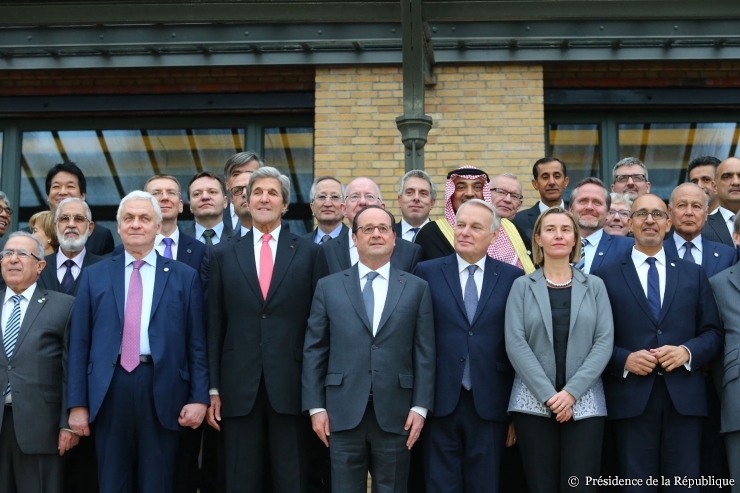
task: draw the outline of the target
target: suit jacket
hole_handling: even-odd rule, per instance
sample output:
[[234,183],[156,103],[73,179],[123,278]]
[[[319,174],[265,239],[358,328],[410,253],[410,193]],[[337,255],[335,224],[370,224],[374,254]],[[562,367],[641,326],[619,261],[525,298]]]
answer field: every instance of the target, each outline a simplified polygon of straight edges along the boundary
[[[350,230],[348,229],[335,238],[323,244],[322,248],[324,249],[330,273],[334,274],[348,269],[352,266],[349,251],[349,238]],[[391,266],[399,270],[407,272],[411,272],[417,263],[421,261],[422,250],[420,246],[397,237],[395,242],[395,246],[391,258]]]
[[740,430],[740,378],[740,312],[740,304],[738,300],[740,296],[740,266],[735,265],[716,275],[709,280],[716,299],[724,331],[724,350],[718,359],[720,364],[718,375],[721,376],[721,385],[719,394],[721,399],[721,433],[728,433]]
[[210,372],[210,387],[219,390],[222,404],[221,412],[223,417],[245,416],[251,412],[262,378],[272,407],[277,413],[301,415],[301,369],[303,353],[303,344],[315,286],[319,279],[328,273],[321,247],[282,228],[278,240],[273,273],[267,297],[263,299],[256,268],[254,250],[254,229],[241,238],[230,240],[224,247],[211,249],[208,288],[208,349]]
[[[553,342],[552,314],[547,284],[542,269],[537,269],[533,273],[516,280],[509,295],[506,310],[506,349],[512,364],[527,389],[539,403],[544,403],[556,394],[556,363]],[[564,387],[577,401],[591,389],[596,389],[594,399],[604,401],[604,394],[600,384],[600,377],[612,354],[614,331],[611,306],[602,280],[573,268],[573,280],[571,290],[570,326],[567,347]],[[549,408],[545,411],[549,416]]]
[[531,244],[534,226],[536,221],[541,213],[539,207],[539,200],[531,208],[520,211],[517,212],[512,222],[516,225],[520,232],[528,238]]
[[[206,255],[207,251],[206,245],[200,242],[193,237],[180,231],[179,238],[179,242],[177,252],[177,261],[184,263],[197,271],[201,271],[201,265]],[[120,255],[124,253],[124,246],[121,244],[114,249],[113,255]]]
[[735,248],[734,242],[721,213],[719,212],[707,216],[707,220],[705,225],[702,230],[702,235],[703,239],[714,242],[723,244]]
[[[65,293],[58,280],[57,271],[58,267],[56,258],[57,254],[56,252],[45,257],[46,265],[42,271],[37,281],[40,286],[48,290]],[[82,267],[83,270],[91,265],[100,262],[103,258],[86,251]],[[68,294],[75,297],[80,283],[81,272],[73,283],[71,291]]]
[[[197,272],[183,263],[157,256],[151,315],[149,323],[149,340],[154,366],[154,396],[156,416],[165,429],[179,430],[178,417],[183,405],[191,403],[210,403],[208,392],[208,374],[202,306],[203,297]],[[94,421],[106,395],[119,357],[125,305],[125,256],[119,255],[102,261],[83,270],[73,313],[70,335],[68,408],[82,406],[89,408],[90,422]]]
[[[234,235],[234,230],[231,224],[231,218],[229,212],[228,214],[229,209],[227,207],[224,211],[223,225],[224,225],[221,237],[218,242],[224,241],[230,237]],[[206,245],[195,238],[195,222],[184,225],[178,225],[178,226],[182,235],[183,231],[184,233],[189,236],[196,239],[200,244]]]
[[[701,367],[720,352],[722,340],[717,306],[705,272],[700,266],[666,253],[666,274],[665,291],[659,319],[655,321],[629,252],[620,262],[614,262],[602,267],[594,274],[603,280],[608,293],[614,318],[614,347],[610,362],[603,376],[610,419],[635,418],[643,413],[656,378],[664,378],[673,405],[680,414],[690,416],[705,416],[707,412],[705,388]],[[691,372],[683,366],[658,377],[658,367],[645,377],[630,373],[623,379],[626,359],[633,351],[657,348],[664,345],[686,346],[691,354]]]
[[[12,357],[8,359],[4,349],[0,344],[0,387],[5,390],[10,378],[12,394],[14,425],[17,443],[24,454],[58,454],[58,440],[60,428],[69,428],[67,410],[65,405],[68,331],[74,298],[68,295],[51,291],[37,285],[25,313]],[[0,405],[0,427],[5,408]]]
[[522,270],[486,256],[481,293],[473,323],[468,321],[458,269],[457,254],[449,256],[419,263],[414,270],[415,274],[429,283],[434,311],[434,320],[437,354],[437,368],[434,411],[434,416],[446,416],[452,413],[458,404],[465,361],[470,357],[470,375],[475,405],[478,414],[482,419],[508,422],[507,405],[514,374],[505,350],[504,335],[504,316],[508,294],[515,279],[523,275]]
[[410,432],[403,429],[411,407],[418,406],[432,410],[434,401],[435,373],[435,347],[432,303],[428,283],[391,266],[386,301],[375,337],[367,315],[360,288],[358,265],[351,268],[323,279],[317,285],[303,351],[303,410],[314,408],[327,408],[331,430],[336,432],[355,428],[361,422],[366,410],[371,389],[373,394],[373,405],[379,426],[386,432],[406,435]]
[[630,252],[634,246],[634,238],[630,238],[621,236],[614,236],[607,233],[603,232],[590,267],[589,272],[592,273],[602,266],[614,261],[621,261],[626,253]]
[[[702,237],[702,267],[709,278],[737,263],[738,257],[736,249],[723,244],[707,240]],[[675,242],[671,233],[670,237],[665,239],[664,244],[664,248],[667,254],[678,257],[678,253]]]
[[[312,242],[314,242],[318,229],[319,228],[315,228],[314,230],[305,234],[304,237]],[[342,222],[341,228],[340,235],[349,233],[349,228],[343,223]]]

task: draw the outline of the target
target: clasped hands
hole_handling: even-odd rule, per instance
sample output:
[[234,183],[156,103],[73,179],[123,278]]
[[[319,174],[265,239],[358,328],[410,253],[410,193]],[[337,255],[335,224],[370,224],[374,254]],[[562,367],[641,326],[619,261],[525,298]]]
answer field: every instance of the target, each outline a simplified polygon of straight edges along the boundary
[[548,400],[546,404],[556,416],[556,421],[560,423],[564,423],[571,419],[573,414],[572,407],[576,400],[570,393],[565,390],[561,390]]
[[630,372],[640,376],[645,376],[651,373],[658,364],[667,372],[671,371],[682,366],[688,362],[690,358],[689,352],[685,347],[666,345],[656,349],[644,350],[635,351],[628,356],[625,365],[625,369]]

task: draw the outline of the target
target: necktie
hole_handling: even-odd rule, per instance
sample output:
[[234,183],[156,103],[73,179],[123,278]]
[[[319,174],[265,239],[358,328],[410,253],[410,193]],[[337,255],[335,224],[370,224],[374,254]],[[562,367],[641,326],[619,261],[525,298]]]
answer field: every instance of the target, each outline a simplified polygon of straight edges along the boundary
[[144,263],[144,260],[135,260],[133,263],[133,270],[130,276],[128,294],[125,307],[122,342],[121,355],[121,365],[126,371],[131,372],[139,365],[140,359],[140,344],[141,318],[143,291],[143,285],[140,270]]
[[320,242],[321,244],[325,243],[331,239],[331,236],[327,234],[326,234],[321,238]]
[[72,269],[73,265],[75,265],[73,260],[69,259],[62,264],[68,267],[62,279],[61,283],[61,287],[65,293],[69,293],[72,287],[75,280],[72,273]]
[[269,242],[272,238],[271,234],[267,233],[262,235],[262,244],[260,252],[260,262],[259,281],[263,296],[263,299],[266,300],[269,289],[273,271],[273,260],[271,248]]
[[203,231],[202,235],[205,239],[205,244],[208,246],[213,246],[212,238],[216,235],[215,231],[212,229],[207,229]]
[[[15,303],[7,322],[5,332],[3,336],[3,343],[6,355],[9,361],[13,354],[21,325],[21,314],[20,303],[23,298],[23,295],[15,295],[10,298]],[[8,394],[11,390],[10,379],[3,395]]]
[[647,301],[656,321],[659,319],[661,308],[659,277],[658,271],[655,264],[656,260],[654,257],[649,257],[645,260],[649,263],[648,278]]
[[[172,238],[163,238],[163,242],[165,243],[164,257],[169,259],[173,259],[173,255],[172,248],[173,241]],[[204,235],[205,237],[205,233],[204,231]]]
[[585,239],[581,239],[581,243],[582,245],[580,261],[574,267],[580,270],[583,270],[585,266],[585,249],[587,244],[588,246],[588,241]]
[[[477,265],[471,265],[467,267],[469,274],[466,282],[464,294],[464,302],[469,322],[471,325],[477,309],[478,301],[478,291],[474,276],[477,269]],[[462,385],[466,390],[470,390],[472,386],[470,376],[470,357],[468,353],[465,363],[462,381]]]
[[685,250],[684,254],[682,258],[689,261],[693,263],[696,263],[695,259],[691,251],[694,246],[692,242],[687,242],[683,245],[685,246]]
[[414,242],[417,235],[420,229],[421,228],[415,227],[417,228],[412,228],[409,230],[414,232],[413,236],[411,240],[411,242]]
[[371,271],[366,276],[366,283],[362,292],[364,302],[367,314],[371,329],[373,329],[373,336],[374,334],[373,324],[374,312],[374,292],[372,284],[373,280],[379,275],[377,272]]

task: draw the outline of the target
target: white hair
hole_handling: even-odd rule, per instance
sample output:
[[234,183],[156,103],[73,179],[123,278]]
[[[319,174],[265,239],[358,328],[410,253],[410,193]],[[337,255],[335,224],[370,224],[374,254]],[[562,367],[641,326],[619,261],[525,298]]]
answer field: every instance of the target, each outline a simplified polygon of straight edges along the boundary
[[136,190],[131,192],[121,200],[116,216],[117,221],[120,225],[121,219],[121,214],[124,204],[128,201],[134,199],[142,199],[149,200],[153,207],[155,212],[157,226],[162,222],[162,213],[158,202],[150,193],[140,190]]

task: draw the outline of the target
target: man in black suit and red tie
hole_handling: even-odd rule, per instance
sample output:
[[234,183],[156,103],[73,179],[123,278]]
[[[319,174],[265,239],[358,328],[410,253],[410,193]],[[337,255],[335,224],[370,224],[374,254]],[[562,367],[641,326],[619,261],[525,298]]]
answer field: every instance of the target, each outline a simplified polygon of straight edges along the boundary
[[[271,474],[274,493],[301,493],[307,491],[307,458],[305,453],[310,426],[301,406],[301,379],[303,344],[315,286],[319,278],[328,272],[321,247],[286,230],[281,224],[281,217],[290,203],[290,180],[275,168],[265,167],[253,172],[247,187],[247,197],[254,227],[245,235],[211,251],[208,287],[208,341],[211,405],[208,412],[209,424],[224,434],[226,466],[226,492],[261,492],[265,475]],[[266,471],[264,465],[269,453],[271,468]]]

